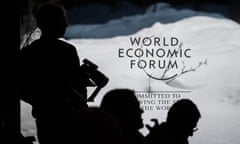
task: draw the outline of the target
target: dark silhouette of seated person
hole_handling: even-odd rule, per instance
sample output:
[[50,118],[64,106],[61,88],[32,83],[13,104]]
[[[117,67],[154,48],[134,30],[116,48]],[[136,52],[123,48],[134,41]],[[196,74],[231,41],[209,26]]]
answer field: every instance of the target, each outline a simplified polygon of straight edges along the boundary
[[171,107],[168,112],[166,121],[161,123],[159,126],[155,120],[155,126],[151,128],[149,126],[150,132],[146,137],[147,140],[149,144],[188,144],[188,140],[189,136],[193,136],[193,134],[197,129],[197,124],[201,116],[201,115],[197,107],[191,100],[187,99],[181,99],[174,103]]
[[76,48],[72,45],[60,39],[63,38],[67,25],[67,21],[65,9],[60,5],[52,3],[45,3],[39,7],[35,16],[37,24],[41,31],[41,37],[33,42],[29,45],[21,49],[20,54],[20,95],[22,100],[32,105],[32,114],[36,121],[38,138],[41,144],[51,144],[60,142],[64,144],[64,139],[67,135],[67,130],[68,124],[71,120],[71,116],[77,111],[87,107],[86,101],[85,101],[87,93],[85,85],[85,79],[81,75],[81,71],[79,71],[80,63]]
[[72,134],[68,144],[124,144],[124,143],[120,129],[115,120],[116,119],[113,119],[111,115],[102,110],[98,107],[89,107],[89,108],[82,111],[75,117],[73,122],[71,126],[72,128],[70,132]]
[[113,89],[105,94],[102,100],[100,107],[104,110],[108,112],[116,119],[120,126],[122,132],[124,136],[125,144],[144,144],[144,138],[142,134],[138,131],[143,127],[143,121],[141,117],[143,111],[140,107],[139,101],[137,99],[133,90],[127,89]]

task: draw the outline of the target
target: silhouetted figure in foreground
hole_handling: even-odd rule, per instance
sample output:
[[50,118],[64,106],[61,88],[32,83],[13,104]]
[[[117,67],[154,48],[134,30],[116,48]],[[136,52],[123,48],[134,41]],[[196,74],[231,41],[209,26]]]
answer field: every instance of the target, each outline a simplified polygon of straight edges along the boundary
[[199,111],[197,107],[191,100],[187,99],[181,99],[174,103],[170,109],[169,109],[166,122],[162,122],[160,125],[156,124],[153,128],[150,128],[150,132],[146,137],[147,140],[149,144],[188,144],[188,138],[189,136],[193,136],[193,134],[197,129],[197,124],[201,116]]
[[68,144],[124,144],[124,143],[121,132],[118,125],[111,115],[110,115],[104,111],[97,107],[89,107],[89,108],[82,111],[75,117],[73,123],[71,123],[71,127],[72,129],[68,132],[73,134],[71,136],[69,140]]
[[[37,26],[41,29],[41,35],[40,39],[34,41],[29,45],[23,48],[20,52],[20,67],[21,65],[20,74],[20,91],[21,99],[32,105],[32,114],[35,119],[36,117],[37,133],[40,144],[50,144],[67,143],[68,126],[71,122],[73,114],[77,111],[87,107],[86,100],[86,88],[84,84],[85,79],[81,79],[81,71],[79,71],[80,63],[76,48],[72,45],[59,39],[64,35],[67,25],[67,21],[65,9],[59,5],[51,3],[45,3],[37,10],[36,17]],[[79,80],[77,87],[76,85],[76,80]]]
[[133,90],[125,89],[114,89],[105,94],[102,100],[101,105],[100,107],[104,110],[108,112],[116,119],[120,126],[122,132],[124,136],[124,138],[123,138],[125,142],[124,144],[144,144],[144,138],[143,136],[138,130],[142,128],[143,126],[143,121],[141,117],[143,111],[140,107],[139,101],[137,99]]

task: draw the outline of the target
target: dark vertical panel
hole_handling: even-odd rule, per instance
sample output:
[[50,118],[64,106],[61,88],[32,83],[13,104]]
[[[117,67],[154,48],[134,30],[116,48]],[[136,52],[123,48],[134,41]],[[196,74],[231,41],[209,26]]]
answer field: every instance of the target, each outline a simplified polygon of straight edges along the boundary
[[0,114],[1,118],[0,127],[0,144],[16,144],[20,134],[20,102],[17,93],[17,75],[18,71],[17,66],[17,53],[19,50],[19,22],[19,1],[17,0],[15,1],[3,1],[1,4],[2,8],[1,9],[1,63],[1,82],[0,99],[1,97],[0,104]]
[[232,19],[233,19],[238,22],[240,23],[240,1],[238,0],[231,0],[231,11],[230,11]]

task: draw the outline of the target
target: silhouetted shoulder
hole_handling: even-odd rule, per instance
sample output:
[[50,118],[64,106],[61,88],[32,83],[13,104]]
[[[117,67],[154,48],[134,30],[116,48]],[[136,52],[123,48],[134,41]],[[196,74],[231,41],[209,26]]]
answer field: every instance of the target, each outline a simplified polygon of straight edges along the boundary
[[[74,50],[76,49],[75,46],[74,46],[71,44],[62,40],[56,39],[50,39],[42,38],[37,40],[36,40],[29,45],[23,48],[23,49],[28,48],[26,49],[32,48],[41,47],[41,49],[48,48],[62,48],[66,50]],[[49,47],[50,46],[52,47]]]
[[81,143],[88,144],[125,144],[122,142],[124,142],[122,134],[120,129],[114,118],[108,113],[97,107],[89,107],[88,109],[84,109],[77,114],[76,114],[72,123],[70,124],[70,128],[69,133],[72,133],[71,138],[72,142],[74,142],[70,144],[83,144]]
[[69,50],[74,50],[75,52],[76,48],[74,45],[73,45],[69,43],[64,41],[65,40],[58,40],[57,38],[56,43],[59,45],[61,45],[65,48]]

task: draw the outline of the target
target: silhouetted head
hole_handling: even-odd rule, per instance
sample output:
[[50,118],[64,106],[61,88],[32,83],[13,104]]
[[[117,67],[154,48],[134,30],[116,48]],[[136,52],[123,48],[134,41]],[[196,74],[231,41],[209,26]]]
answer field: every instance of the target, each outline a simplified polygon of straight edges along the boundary
[[197,107],[191,100],[187,99],[183,99],[179,100],[171,106],[171,107],[168,112],[167,121],[167,122],[169,125],[170,126],[178,131],[182,131],[179,134],[187,138],[188,136],[192,136],[194,131],[196,130],[196,128],[199,118],[200,120],[201,115]]
[[138,99],[137,99],[134,91],[133,90],[125,89],[114,89],[105,94],[102,100],[101,104],[101,108],[102,108],[110,113],[115,117],[116,117],[120,124],[123,129],[129,131],[135,131],[143,127],[143,121],[141,117],[143,111],[140,107],[140,105]]
[[37,11],[35,16],[36,18],[37,26],[41,29],[42,35],[50,37],[53,37],[58,38],[63,36],[65,32],[67,25],[66,11],[65,10],[62,6],[55,3],[52,3],[48,2],[43,4],[42,4]]

